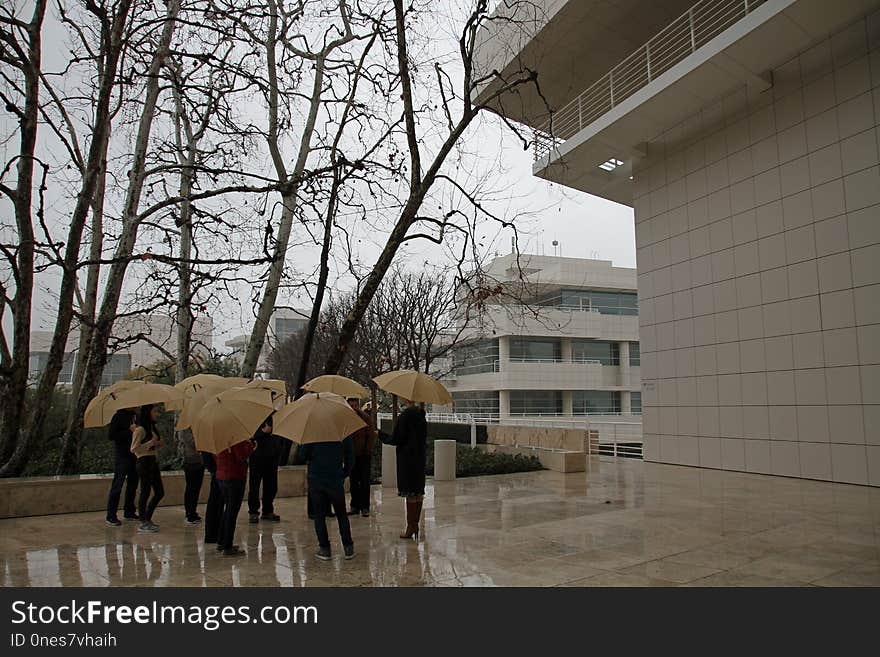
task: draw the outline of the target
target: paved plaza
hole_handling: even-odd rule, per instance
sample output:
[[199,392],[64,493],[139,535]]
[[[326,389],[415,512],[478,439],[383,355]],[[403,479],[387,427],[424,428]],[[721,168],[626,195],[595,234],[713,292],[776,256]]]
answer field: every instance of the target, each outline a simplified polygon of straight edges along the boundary
[[403,503],[392,490],[373,486],[373,517],[351,519],[358,556],[352,561],[343,561],[334,520],[329,520],[335,560],[323,563],[314,557],[316,543],[313,529],[305,514],[305,498],[282,498],[275,509],[284,518],[281,523],[250,525],[243,509],[236,537],[248,554],[240,557],[223,557],[202,543],[202,527],[184,527],[181,507],[161,507],[155,515],[162,532],[152,535],[137,535],[135,522],[119,528],[105,528],[101,512],[0,520],[0,584],[7,586],[742,586],[880,586],[880,489],[804,480],[601,458],[595,458],[588,473],[563,474],[550,471],[460,479],[454,482],[428,482],[422,536],[418,542],[400,540],[396,535],[403,526]]

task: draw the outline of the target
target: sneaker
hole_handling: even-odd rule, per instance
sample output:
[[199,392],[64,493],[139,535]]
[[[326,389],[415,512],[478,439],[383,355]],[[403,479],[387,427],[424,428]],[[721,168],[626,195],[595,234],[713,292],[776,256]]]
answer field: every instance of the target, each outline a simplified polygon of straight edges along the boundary
[[360,512],[360,510],[356,508],[352,507],[348,512],[348,515],[358,515]]
[[125,514],[124,516],[124,520],[127,521],[139,521],[140,519],[138,515],[136,514]]
[[122,522],[117,518],[109,518],[105,520],[105,524],[110,527],[117,527],[122,525]]
[[319,547],[316,553],[316,557],[321,560],[326,561],[330,561],[332,558],[331,548],[327,547]]
[[281,519],[279,515],[272,513],[274,514],[264,515],[262,516],[262,520],[275,522],[279,522]]
[[151,522],[145,522],[138,527],[138,533],[155,533],[159,531],[159,526]]
[[257,514],[249,514],[249,523],[251,524],[255,524],[259,522],[259,515]]
[[201,524],[202,521],[200,517],[195,517],[191,518],[186,518],[184,523],[188,526],[193,526]]
[[222,551],[223,556],[239,556],[244,554],[244,551],[237,546],[232,546],[227,548]]
[[369,517],[370,515],[370,511],[367,509],[365,509],[361,511],[361,516],[365,518]]
[[354,558],[355,554],[354,545],[345,545],[344,548],[344,559],[349,560]]

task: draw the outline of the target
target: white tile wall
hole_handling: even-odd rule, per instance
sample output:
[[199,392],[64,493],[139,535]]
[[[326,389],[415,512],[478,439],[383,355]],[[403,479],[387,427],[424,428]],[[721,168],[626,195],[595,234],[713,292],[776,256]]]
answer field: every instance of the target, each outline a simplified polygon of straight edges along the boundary
[[665,154],[637,173],[636,230],[640,289],[646,460],[880,486],[880,120],[880,38],[869,39],[869,25],[880,25],[880,12],[824,40],[778,69],[776,88],[746,106],[742,89],[667,133]]

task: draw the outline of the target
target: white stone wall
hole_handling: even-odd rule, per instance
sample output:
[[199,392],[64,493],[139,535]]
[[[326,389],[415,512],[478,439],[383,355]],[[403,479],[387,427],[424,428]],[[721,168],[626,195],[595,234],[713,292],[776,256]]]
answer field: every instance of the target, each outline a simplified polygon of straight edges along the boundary
[[709,106],[648,146],[649,158],[635,174],[645,450],[645,460],[880,486],[880,175],[877,126],[880,115],[880,22],[875,14],[828,38],[774,71],[774,88],[756,97],[742,91]]

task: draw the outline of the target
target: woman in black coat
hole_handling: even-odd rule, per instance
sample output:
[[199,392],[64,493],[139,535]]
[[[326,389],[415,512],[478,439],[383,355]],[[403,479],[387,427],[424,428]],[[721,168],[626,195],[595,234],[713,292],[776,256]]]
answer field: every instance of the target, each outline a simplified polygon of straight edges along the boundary
[[396,446],[398,495],[405,498],[407,525],[400,538],[417,539],[425,487],[427,428],[425,411],[413,402],[408,402],[408,407],[401,412],[397,419],[389,443]]

